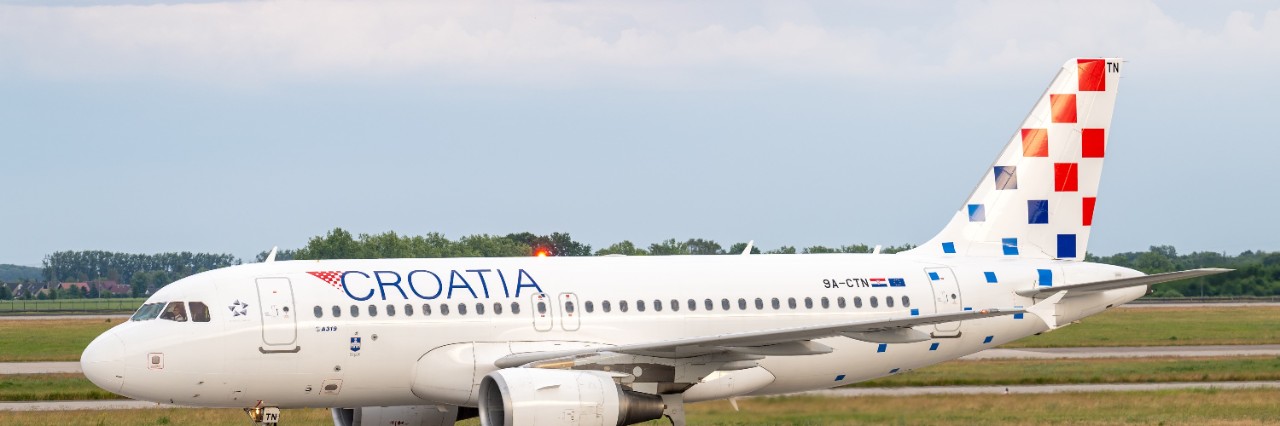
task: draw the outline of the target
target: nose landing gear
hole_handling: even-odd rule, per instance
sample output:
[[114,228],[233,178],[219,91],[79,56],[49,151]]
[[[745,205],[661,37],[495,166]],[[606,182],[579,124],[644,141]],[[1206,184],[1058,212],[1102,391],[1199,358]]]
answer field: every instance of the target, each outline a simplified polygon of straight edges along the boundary
[[263,407],[260,400],[256,406],[251,408],[244,408],[245,413],[249,416],[254,425],[278,425],[280,418],[280,409],[277,407]]

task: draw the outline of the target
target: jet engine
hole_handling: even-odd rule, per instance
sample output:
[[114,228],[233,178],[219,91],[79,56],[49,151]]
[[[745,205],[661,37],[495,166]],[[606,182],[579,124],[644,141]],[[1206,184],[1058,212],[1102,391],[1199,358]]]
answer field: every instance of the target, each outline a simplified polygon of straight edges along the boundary
[[631,391],[617,385],[610,374],[596,371],[554,370],[530,368],[510,368],[496,371],[484,376],[479,389],[479,414],[482,425],[491,426],[538,425],[579,425],[605,426],[628,425],[663,417],[664,404],[659,396]]

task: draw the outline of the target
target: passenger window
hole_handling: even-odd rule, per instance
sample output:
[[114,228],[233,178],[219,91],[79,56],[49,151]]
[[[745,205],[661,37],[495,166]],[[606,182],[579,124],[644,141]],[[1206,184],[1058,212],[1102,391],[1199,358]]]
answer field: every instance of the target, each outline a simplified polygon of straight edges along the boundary
[[654,309],[657,313],[658,312],[662,311],[662,304],[661,300],[654,300],[653,303]]
[[796,309],[797,305],[796,299],[794,298],[788,298],[788,307],[791,309]]
[[688,299],[687,302],[687,306],[689,311],[696,311],[697,307],[696,302],[692,299]]
[[674,311],[679,311],[680,307],[680,305],[677,299],[672,299],[670,302],[671,310]]
[[404,307],[404,312],[406,316],[413,316],[414,312],[413,306],[410,304],[405,304]]
[[778,298],[772,298],[771,303],[772,308],[775,310],[779,310],[781,306],[780,301]]
[[521,309],[519,303],[517,302],[512,302],[511,306],[511,310],[512,314],[519,314]]
[[422,310],[423,316],[430,316],[432,313],[431,304],[427,304],[423,303]]
[[837,300],[837,307],[841,309],[847,308],[846,307],[846,301],[844,297],[838,297]]
[[704,308],[708,311],[712,311],[714,308],[714,302],[710,299],[705,299],[704,302]]
[[359,309],[357,305],[351,305],[350,309],[351,317],[355,318],[359,316]]
[[571,315],[576,312],[575,311],[575,306],[573,302],[571,301],[566,301],[564,306],[565,312]]
[[313,310],[315,318],[322,318],[323,316],[323,309],[319,306],[315,306]]
[[624,300],[620,300],[618,306],[619,304],[619,308],[620,312],[624,312],[624,313],[628,311],[628,306],[627,301]]
[[601,302],[603,312],[607,313],[611,312],[611,303],[607,300],[605,300]]
[[183,322],[187,321],[187,316],[185,304],[182,302],[170,302],[161,314],[160,319],[165,320],[169,320],[177,322]]
[[[495,302],[493,306],[493,311],[495,315],[501,315],[503,312],[503,305],[499,302]],[[589,301],[588,304],[590,303]]]
[[439,308],[439,311],[442,316],[448,316],[450,311],[449,306],[449,305],[442,303]]
[[830,308],[830,302],[828,298],[823,296],[820,300],[821,306],[824,310]]
[[871,308],[877,308],[879,304],[878,302],[878,298],[875,296],[871,296],[869,300]]
[[584,304],[585,311],[588,313],[593,313],[594,311],[594,305],[592,301],[586,301]]
[[894,298],[891,296],[887,296],[886,299],[886,306],[891,308],[894,307]]
[[334,305],[331,310],[333,318],[340,318],[341,316],[342,311],[340,307],[336,305]]
[[376,305],[368,305],[368,312],[369,316],[373,317],[377,316],[377,309]]
[[859,309],[862,308],[863,304],[862,300],[860,296],[857,296],[853,298],[853,303],[854,307]]
[[547,310],[548,310],[547,304],[543,301],[539,301],[536,306],[537,311],[540,315],[544,315],[547,314]]
[[636,308],[638,312],[643,312],[646,310],[645,303],[643,300],[637,300],[636,303]]
[[813,307],[813,302],[812,298],[808,297],[807,296],[804,300],[804,305],[806,309],[812,309]]
[[484,315],[485,311],[485,305],[482,303],[476,303],[476,314],[479,315]]
[[394,305],[387,305],[386,308],[386,314],[389,316],[395,316],[396,313]]
[[721,304],[722,310],[728,311],[731,307],[730,301],[727,299],[722,299]]
[[[210,312],[207,305],[202,302],[189,302],[189,306],[191,313],[192,322],[207,322],[211,321]],[[317,305],[317,313],[322,315],[323,310]]]
[[910,307],[910,300],[908,296],[904,295],[901,298],[902,305],[905,309],[906,308]]
[[764,308],[763,300],[760,298],[756,298],[755,301],[755,306],[757,310],[763,310]]
[[746,310],[747,308],[747,303],[745,299],[744,298],[740,298],[739,300],[738,298],[738,305],[740,310]]

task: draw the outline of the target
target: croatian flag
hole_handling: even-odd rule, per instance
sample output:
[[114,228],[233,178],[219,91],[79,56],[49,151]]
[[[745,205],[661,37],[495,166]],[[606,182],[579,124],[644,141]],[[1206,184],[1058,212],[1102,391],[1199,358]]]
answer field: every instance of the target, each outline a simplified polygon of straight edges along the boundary
[[869,281],[872,287],[888,287],[888,281],[884,278],[870,278]]

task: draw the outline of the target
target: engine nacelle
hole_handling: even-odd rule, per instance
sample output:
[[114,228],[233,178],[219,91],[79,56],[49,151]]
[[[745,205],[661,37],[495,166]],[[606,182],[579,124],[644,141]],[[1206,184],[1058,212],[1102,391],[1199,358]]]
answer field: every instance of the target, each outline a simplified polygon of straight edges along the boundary
[[511,368],[493,372],[485,376],[479,388],[479,411],[481,424],[486,426],[543,425],[581,425],[604,426],[627,425],[662,418],[664,405],[660,397],[627,390],[616,384],[608,373],[593,371],[553,370],[530,368]]

